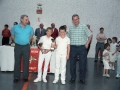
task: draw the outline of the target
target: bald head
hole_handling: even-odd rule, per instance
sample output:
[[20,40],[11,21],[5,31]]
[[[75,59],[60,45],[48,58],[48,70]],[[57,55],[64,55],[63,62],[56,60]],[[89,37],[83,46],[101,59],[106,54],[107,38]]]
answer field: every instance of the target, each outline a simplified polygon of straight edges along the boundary
[[42,22],[40,25],[39,25],[42,30],[44,26]]

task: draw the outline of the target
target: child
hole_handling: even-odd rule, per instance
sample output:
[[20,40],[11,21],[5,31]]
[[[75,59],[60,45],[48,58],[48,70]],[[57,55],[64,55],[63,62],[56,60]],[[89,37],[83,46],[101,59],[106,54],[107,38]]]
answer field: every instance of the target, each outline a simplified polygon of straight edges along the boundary
[[105,50],[103,52],[103,61],[104,67],[103,76],[110,77],[110,75],[108,73],[108,69],[110,69],[109,62],[109,52],[110,46],[107,42],[105,45]]
[[117,43],[115,42],[117,42],[117,38],[115,37],[112,38],[112,43],[110,45],[110,66],[112,70],[115,70],[114,65],[116,58],[116,51],[117,53],[116,48]]
[[111,44],[112,42],[111,38],[108,38],[107,41],[108,44]]
[[59,35],[56,39],[56,58],[55,73],[55,78],[53,82],[53,83],[57,83],[59,79],[59,68],[61,71],[61,82],[62,84],[66,84],[65,81],[66,67],[66,62],[69,58],[70,46],[70,40],[66,35],[66,28],[63,26],[62,25],[59,29],[59,33],[60,37]]
[[116,79],[120,78],[120,39],[119,37],[119,42],[117,44],[117,49],[118,53],[117,58],[117,72]]
[[[50,50],[52,42],[51,39],[53,38],[51,36],[52,32],[52,28],[50,27],[48,27],[46,31],[46,35],[41,37],[38,43],[40,45],[41,43],[42,47],[38,47],[40,48],[39,58],[38,65],[38,76],[34,81],[34,82],[38,82],[42,80],[43,78],[43,82],[47,83],[45,82],[47,82],[46,77],[47,73],[48,65],[50,61],[51,55],[51,50]],[[42,65],[45,58],[44,70],[43,72],[43,76],[41,79],[42,73]]]

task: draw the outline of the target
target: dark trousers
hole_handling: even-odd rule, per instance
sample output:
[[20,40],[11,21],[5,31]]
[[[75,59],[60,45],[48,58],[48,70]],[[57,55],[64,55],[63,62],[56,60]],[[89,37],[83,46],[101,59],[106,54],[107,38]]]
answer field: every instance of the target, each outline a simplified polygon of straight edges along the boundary
[[96,45],[96,51],[95,56],[95,60],[98,60],[98,55],[100,49],[101,51],[100,60],[102,60],[102,54],[104,50],[104,43],[97,42]]
[[70,69],[71,79],[76,79],[76,60],[77,62],[76,57],[78,54],[80,59],[79,62],[79,71],[80,69],[79,76],[80,81],[81,80],[85,80],[86,68],[87,63],[86,65],[87,61],[87,51],[85,45],[78,46],[72,45],[69,47],[71,48],[70,51]]
[[9,37],[3,37],[2,40],[2,45],[8,45],[9,43]]
[[15,44],[14,53],[15,60],[14,71],[14,79],[19,79],[20,77],[20,68],[21,60],[21,56],[23,56],[23,64],[22,62],[23,66],[23,78],[26,79],[28,78],[29,72],[29,61],[30,49],[30,45],[29,44],[25,45],[21,45]]

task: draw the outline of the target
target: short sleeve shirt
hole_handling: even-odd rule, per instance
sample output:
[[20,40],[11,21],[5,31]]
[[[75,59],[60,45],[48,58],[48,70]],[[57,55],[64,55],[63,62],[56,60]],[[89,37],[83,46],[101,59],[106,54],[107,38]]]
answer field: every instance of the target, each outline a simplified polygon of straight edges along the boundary
[[67,54],[67,45],[70,44],[70,39],[66,36],[65,38],[61,38],[59,35],[56,39],[56,44],[58,45],[56,51],[56,53],[61,54]]
[[11,33],[13,36],[14,34],[14,39],[15,43],[19,44],[20,45],[24,45],[29,44],[30,40],[30,36],[34,35],[34,32],[32,27],[28,25],[27,25],[24,27],[23,27],[19,24],[17,25],[16,25],[12,28]]
[[76,27],[77,26],[71,26],[69,30],[68,36],[70,39],[70,44],[73,45],[85,45],[87,42],[88,38],[92,33],[91,32],[86,25],[82,24],[80,24]]
[[49,38],[45,35],[46,36],[42,36],[38,42],[38,44],[41,43],[43,43],[43,48],[46,49],[51,49],[52,39],[51,41],[52,37],[49,37]]

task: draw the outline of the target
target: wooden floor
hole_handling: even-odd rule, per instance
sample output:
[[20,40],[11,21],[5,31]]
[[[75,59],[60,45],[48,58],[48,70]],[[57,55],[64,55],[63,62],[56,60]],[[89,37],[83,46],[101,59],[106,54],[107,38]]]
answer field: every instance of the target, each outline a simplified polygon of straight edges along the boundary
[[[103,68],[103,64],[99,62],[95,63],[94,64],[94,59],[89,58],[88,61],[88,68],[86,77],[86,81],[87,85],[81,85],[83,84],[79,83],[78,76],[75,83],[73,84],[69,84],[69,81],[71,77],[70,74],[69,60],[67,63],[67,67],[66,71],[67,69],[66,78],[66,85],[61,85],[61,84],[60,80],[57,84],[52,84],[52,83],[54,79],[54,74],[48,74],[47,77],[48,82],[46,83],[41,82],[35,83],[32,81],[37,77],[37,73],[30,73],[29,76],[29,81],[28,83],[24,83],[22,79],[23,78],[21,78],[20,82],[16,83],[13,83],[13,72],[0,72],[0,90],[120,90],[120,79],[116,79],[115,77],[116,75],[116,71],[114,71],[110,70],[110,78],[107,78],[102,76]],[[76,71],[77,73],[77,77],[78,75],[78,69]],[[22,73],[21,72],[21,77],[22,77]],[[77,65],[78,67],[78,62]]]

